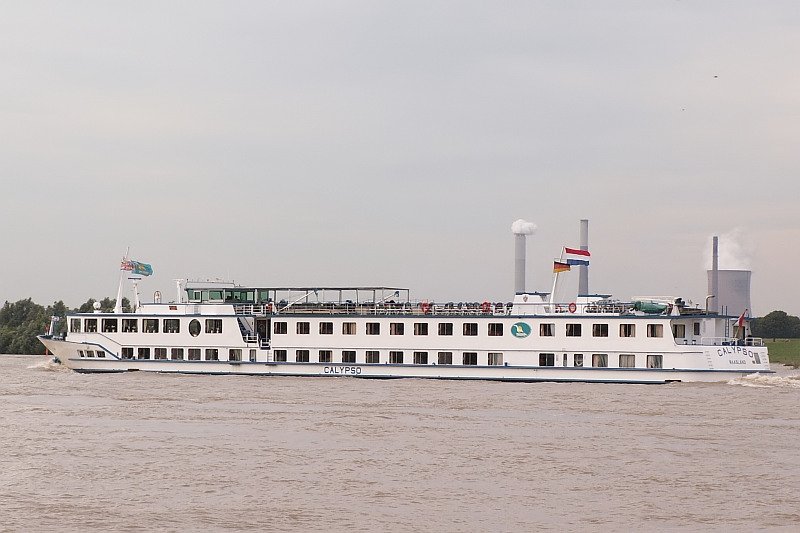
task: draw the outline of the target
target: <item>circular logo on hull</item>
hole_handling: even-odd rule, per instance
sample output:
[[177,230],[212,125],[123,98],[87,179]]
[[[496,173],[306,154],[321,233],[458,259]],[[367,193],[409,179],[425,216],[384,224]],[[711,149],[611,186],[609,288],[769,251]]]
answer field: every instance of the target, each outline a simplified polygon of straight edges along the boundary
[[521,322],[516,322],[511,327],[511,332],[515,337],[520,338],[524,338],[530,335],[531,331],[531,327],[527,323]]

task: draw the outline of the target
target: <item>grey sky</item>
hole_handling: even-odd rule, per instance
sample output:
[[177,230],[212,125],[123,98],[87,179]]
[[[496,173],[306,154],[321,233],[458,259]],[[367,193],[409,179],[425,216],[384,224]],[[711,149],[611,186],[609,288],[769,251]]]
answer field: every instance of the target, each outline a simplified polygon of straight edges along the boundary
[[68,305],[115,294],[118,261],[128,245],[133,258],[152,263],[156,274],[141,285],[148,300],[155,288],[172,297],[173,277],[222,277],[262,285],[385,284],[411,287],[415,297],[437,300],[508,300],[513,292],[513,220],[524,217],[540,226],[528,245],[528,287],[549,291],[552,261],[562,245],[577,246],[579,218],[590,218],[591,289],[616,295],[673,294],[697,301],[705,296],[704,254],[710,234],[735,232],[753,269],[753,302],[757,315],[777,308],[800,314],[796,265],[800,263],[799,167],[800,111],[800,3],[674,1],[616,2],[4,2],[0,26],[0,209],[1,234],[0,301],[31,297],[42,304],[62,298]]

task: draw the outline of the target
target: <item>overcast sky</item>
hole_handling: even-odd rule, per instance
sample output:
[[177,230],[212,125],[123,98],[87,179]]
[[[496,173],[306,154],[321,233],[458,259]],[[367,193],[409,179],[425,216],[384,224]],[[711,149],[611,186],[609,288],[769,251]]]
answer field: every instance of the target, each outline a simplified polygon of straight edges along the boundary
[[724,235],[721,246],[736,266],[751,265],[754,313],[779,309],[799,314],[800,214],[800,2],[792,1],[444,2],[417,2],[210,2],[4,1],[0,23],[0,301],[31,297],[41,304],[63,299],[68,305],[115,294],[119,260],[129,245],[132,258],[151,263],[156,273],[141,284],[148,301],[156,288],[173,298],[173,278],[221,277],[253,285],[387,285],[411,287],[413,296],[435,300],[509,300],[513,292],[513,238],[509,225],[519,217],[540,227],[528,243],[528,289],[550,290],[552,261],[562,246],[578,246],[579,218],[590,219],[590,289],[624,298],[646,294],[670,294],[701,302],[706,293],[705,259],[712,234]]

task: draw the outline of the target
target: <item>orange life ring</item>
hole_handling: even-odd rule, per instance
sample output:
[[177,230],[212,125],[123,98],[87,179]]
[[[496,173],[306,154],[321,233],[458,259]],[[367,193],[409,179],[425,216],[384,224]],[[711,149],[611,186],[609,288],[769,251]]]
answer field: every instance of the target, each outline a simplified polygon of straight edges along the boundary
[[431,309],[431,304],[428,302],[422,302],[420,305],[421,311],[422,309],[423,314],[429,314]]
[[481,309],[483,313],[489,313],[491,310],[491,306],[490,302],[486,301],[484,301],[481,305]]
[[572,302],[568,304],[568,309],[570,313],[575,313],[577,309],[576,303]]

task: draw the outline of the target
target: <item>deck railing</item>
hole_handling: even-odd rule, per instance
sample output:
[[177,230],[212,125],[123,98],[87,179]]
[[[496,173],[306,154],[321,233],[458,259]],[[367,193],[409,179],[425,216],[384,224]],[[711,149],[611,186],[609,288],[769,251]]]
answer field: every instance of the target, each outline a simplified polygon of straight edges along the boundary
[[763,339],[755,337],[750,337],[743,339],[728,337],[701,337],[701,345],[712,346],[745,346],[760,347],[764,346]]

